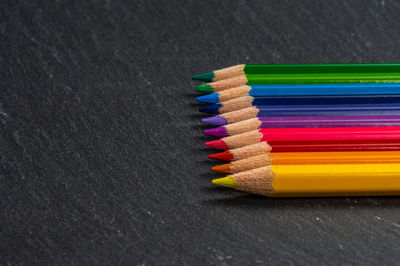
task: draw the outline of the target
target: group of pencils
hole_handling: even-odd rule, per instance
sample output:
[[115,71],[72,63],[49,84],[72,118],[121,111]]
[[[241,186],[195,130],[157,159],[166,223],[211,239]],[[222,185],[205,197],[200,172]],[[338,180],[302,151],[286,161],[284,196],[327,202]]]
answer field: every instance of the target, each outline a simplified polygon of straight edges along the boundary
[[212,167],[213,171],[229,174],[225,177],[214,179],[211,183],[256,194],[273,197],[336,196],[379,196],[400,195],[400,63],[371,63],[367,64],[332,64],[238,65],[203,74],[193,76],[193,79],[207,82],[196,87],[196,91],[207,93],[196,98],[199,102],[212,103],[201,107],[199,111],[215,115],[202,119],[202,123],[218,126],[203,133],[220,139],[205,143],[207,147],[226,150],[209,156],[210,158],[229,162]]

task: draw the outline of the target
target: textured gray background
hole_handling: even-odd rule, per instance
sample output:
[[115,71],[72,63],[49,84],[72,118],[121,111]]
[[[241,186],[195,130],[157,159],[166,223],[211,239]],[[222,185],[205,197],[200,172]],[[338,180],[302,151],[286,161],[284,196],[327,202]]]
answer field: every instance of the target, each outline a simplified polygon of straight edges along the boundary
[[205,157],[212,152],[205,149],[200,118],[194,98],[192,74],[239,63],[375,62],[400,62],[400,3],[395,1],[133,1],[70,1],[1,1],[0,28],[0,264],[17,264],[127,264],[134,265],[275,264],[279,265],[296,264],[397,264],[400,258],[400,198],[277,199],[262,198],[211,186],[210,181],[214,176],[208,168],[214,164]]

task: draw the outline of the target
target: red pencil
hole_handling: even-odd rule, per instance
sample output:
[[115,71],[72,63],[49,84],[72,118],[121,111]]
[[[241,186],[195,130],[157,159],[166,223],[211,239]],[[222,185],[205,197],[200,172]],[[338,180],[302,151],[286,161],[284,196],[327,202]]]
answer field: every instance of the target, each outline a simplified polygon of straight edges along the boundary
[[219,140],[211,141],[206,143],[206,146],[219,149],[229,149],[241,147],[252,144],[258,143],[262,141],[275,142],[273,141],[283,142],[330,141],[363,140],[371,140],[375,141],[382,140],[400,140],[400,127],[349,127],[345,128],[272,128],[255,130],[245,133],[223,138]]
[[306,152],[351,151],[393,151],[400,150],[400,140],[348,140],[346,141],[340,140],[338,141],[309,141],[299,142],[295,141],[287,142],[259,142],[259,143],[225,151],[220,153],[209,155],[208,158],[230,161],[239,160],[270,152]]

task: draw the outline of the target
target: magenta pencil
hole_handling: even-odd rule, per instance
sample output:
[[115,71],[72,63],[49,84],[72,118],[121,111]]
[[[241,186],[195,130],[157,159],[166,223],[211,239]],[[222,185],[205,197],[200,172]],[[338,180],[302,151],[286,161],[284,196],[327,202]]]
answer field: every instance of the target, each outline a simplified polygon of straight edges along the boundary
[[204,134],[212,136],[221,137],[234,136],[232,135],[240,134],[257,129],[268,128],[296,128],[337,127],[400,127],[400,115],[388,115],[386,116],[318,116],[296,117],[258,117],[227,125],[211,129],[205,130]]

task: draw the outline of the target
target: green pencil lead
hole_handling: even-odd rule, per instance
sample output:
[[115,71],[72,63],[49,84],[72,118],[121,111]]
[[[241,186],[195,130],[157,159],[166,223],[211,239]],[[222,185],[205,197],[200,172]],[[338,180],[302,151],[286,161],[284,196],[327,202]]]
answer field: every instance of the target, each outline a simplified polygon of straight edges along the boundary
[[199,92],[203,92],[210,93],[214,92],[213,88],[210,85],[206,84],[203,84],[196,86],[195,90]]
[[214,77],[215,77],[214,72],[207,72],[209,73],[200,74],[192,76],[192,79],[195,80],[204,81],[208,82],[212,81]]

